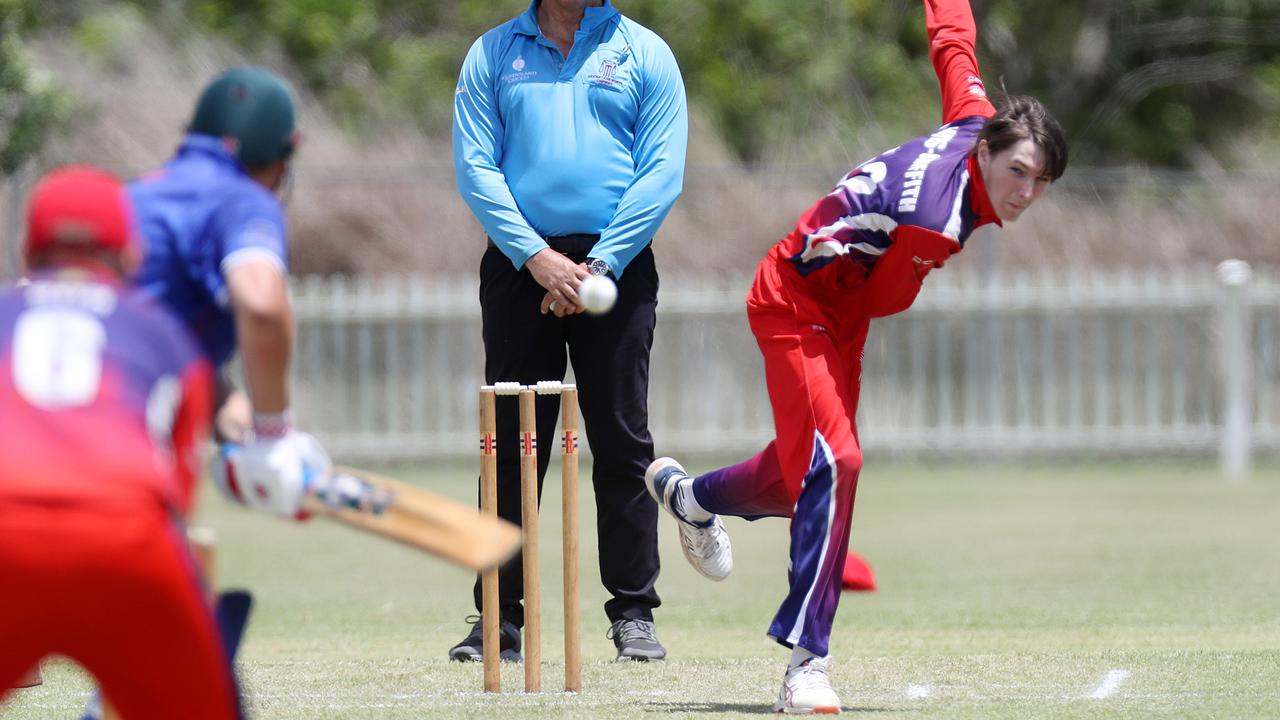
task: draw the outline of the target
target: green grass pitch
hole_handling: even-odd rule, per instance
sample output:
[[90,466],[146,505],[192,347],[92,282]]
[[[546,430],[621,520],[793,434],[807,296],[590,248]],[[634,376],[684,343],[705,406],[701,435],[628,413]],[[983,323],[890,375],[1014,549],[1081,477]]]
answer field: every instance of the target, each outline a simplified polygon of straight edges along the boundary
[[[1262,468],[1245,484],[1224,482],[1211,465],[1130,462],[1101,465],[897,466],[872,461],[861,478],[852,545],[875,567],[881,587],[875,594],[845,594],[833,637],[833,680],[849,714],[881,718],[1280,718],[1280,467]],[[297,525],[243,511],[206,492],[201,518],[219,534],[218,584],[253,588],[259,603],[239,659],[249,708],[256,719],[371,718],[727,718],[766,714],[777,692],[787,653],[763,636],[782,593],[786,567],[787,522],[728,520],[737,567],[725,583],[707,582],[684,563],[671,519],[662,516],[662,607],[656,612],[660,637],[671,654],[666,664],[613,664],[596,564],[593,499],[584,466],[582,502],[585,689],[579,696],[562,694],[558,490],[548,482],[543,529],[544,695],[523,695],[520,667],[505,668],[503,695],[484,695],[479,664],[450,664],[444,651],[467,631],[472,577],[440,561],[321,520]],[[46,685],[11,696],[0,716],[17,720],[78,717],[89,682],[75,666],[58,660],[45,667]],[[455,467],[434,470],[402,469],[397,474],[458,499],[474,499],[474,469]]]

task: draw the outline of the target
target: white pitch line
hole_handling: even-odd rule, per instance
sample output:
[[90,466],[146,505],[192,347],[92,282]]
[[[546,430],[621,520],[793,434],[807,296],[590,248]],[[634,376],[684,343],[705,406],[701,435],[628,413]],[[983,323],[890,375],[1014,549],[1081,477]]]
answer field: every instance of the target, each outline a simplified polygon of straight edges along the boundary
[[909,685],[906,689],[906,694],[909,698],[918,699],[929,698],[933,692],[932,686],[926,685]]
[[1130,674],[1128,670],[1118,669],[1114,669],[1107,672],[1098,686],[1090,696],[1094,699],[1104,699],[1110,696]]

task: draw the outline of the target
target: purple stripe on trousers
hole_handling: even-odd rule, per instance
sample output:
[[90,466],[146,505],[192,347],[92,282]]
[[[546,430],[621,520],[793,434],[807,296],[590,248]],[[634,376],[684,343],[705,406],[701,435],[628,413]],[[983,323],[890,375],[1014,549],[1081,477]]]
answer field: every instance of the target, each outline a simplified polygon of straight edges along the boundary
[[827,656],[830,635],[841,591],[841,575],[847,551],[854,479],[839,477],[839,465],[821,433],[815,433],[813,455],[795,510],[791,528],[789,591],[771,625],[768,634],[785,647],[800,646],[820,656]]

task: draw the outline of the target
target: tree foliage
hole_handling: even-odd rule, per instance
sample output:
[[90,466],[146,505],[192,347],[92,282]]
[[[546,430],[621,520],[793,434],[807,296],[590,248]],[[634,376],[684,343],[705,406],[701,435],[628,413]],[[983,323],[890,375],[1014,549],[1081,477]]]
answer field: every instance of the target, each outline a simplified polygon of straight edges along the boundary
[[1026,2],[1019,0],[996,0],[982,4],[978,20],[984,31],[984,50],[1011,88],[1034,90],[1058,113],[1072,140],[1081,147],[1086,158],[1097,163],[1136,160],[1158,165],[1190,165],[1219,151],[1222,144],[1271,121],[1280,106],[1280,3],[1250,0],[1143,0],[1127,3],[1092,0],[1072,3]]
[[54,86],[34,72],[23,48],[21,35],[31,27],[32,17],[28,4],[19,0],[0,0],[0,174],[10,174],[38,151],[64,114],[65,104]]
[[[1188,167],[1225,154],[1222,147],[1243,134],[1268,129],[1280,106],[1280,4],[1272,0],[1078,0],[972,0],[979,28],[979,58],[989,88],[1040,96],[1062,120],[1077,159],[1094,164],[1141,163]],[[614,0],[621,10],[664,36],[679,58],[693,102],[738,157],[751,163],[803,151],[817,156],[855,143],[877,149],[933,127],[938,121],[938,91],[928,59],[921,2],[914,0]],[[525,0],[131,0],[152,14],[174,13],[227,36],[250,49],[280,51],[296,64],[305,81],[357,129],[392,114],[408,116],[432,133],[447,129],[456,75],[468,47],[479,34],[526,9]],[[74,0],[44,0],[40,14],[62,18],[91,3]],[[7,28],[0,68],[17,67]],[[0,7],[23,6],[21,0],[0,0]],[[39,98],[39,93],[18,91],[21,98]]]
[[[978,55],[989,89],[998,96],[1000,87],[1042,98],[1062,121],[1077,157],[1094,164],[1138,162],[1175,166],[1191,165],[1218,152],[1221,144],[1270,121],[1280,106],[1280,3],[1257,0],[1141,0],[1121,4],[1105,0],[972,0],[979,32]],[[710,107],[737,153],[748,159],[798,133],[828,127],[848,131],[922,132],[937,121],[937,88],[928,60],[922,5],[918,0],[702,0],[648,0],[626,4],[629,13],[665,33],[682,61],[692,94]]]

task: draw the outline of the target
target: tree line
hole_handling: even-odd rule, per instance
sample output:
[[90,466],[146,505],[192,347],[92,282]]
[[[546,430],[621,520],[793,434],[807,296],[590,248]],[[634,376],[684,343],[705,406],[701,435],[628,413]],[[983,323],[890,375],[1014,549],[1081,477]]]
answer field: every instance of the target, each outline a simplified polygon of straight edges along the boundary
[[[1170,167],[1195,167],[1207,161],[1229,165],[1231,143],[1256,134],[1275,138],[1280,101],[1280,3],[1263,0],[1077,0],[971,0],[979,29],[978,55],[989,90],[1040,96],[1060,118],[1079,162],[1100,165],[1136,163]],[[830,145],[858,136],[875,148],[927,130],[938,123],[938,91],[928,59],[921,2],[910,0],[614,0],[619,10],[658,32],[671,45],[681,65],[693,105],[741,162],[761,164],[798,151],[820,157]],[[521,0],[115,0],[139,8],[171,36],[196,29],[223,36],[253,54],[264,51],[286,55],[302,78],[355,133],[385,122],[413,122],[431,134],[447,131],[457,70],[475,37],[527,8]],[[56,87],[40,80],[22,50],[23,39],[37,32],[70,30],[104,5],[86,0],[0,0],[0,172],[34,151],[60,110]]]

